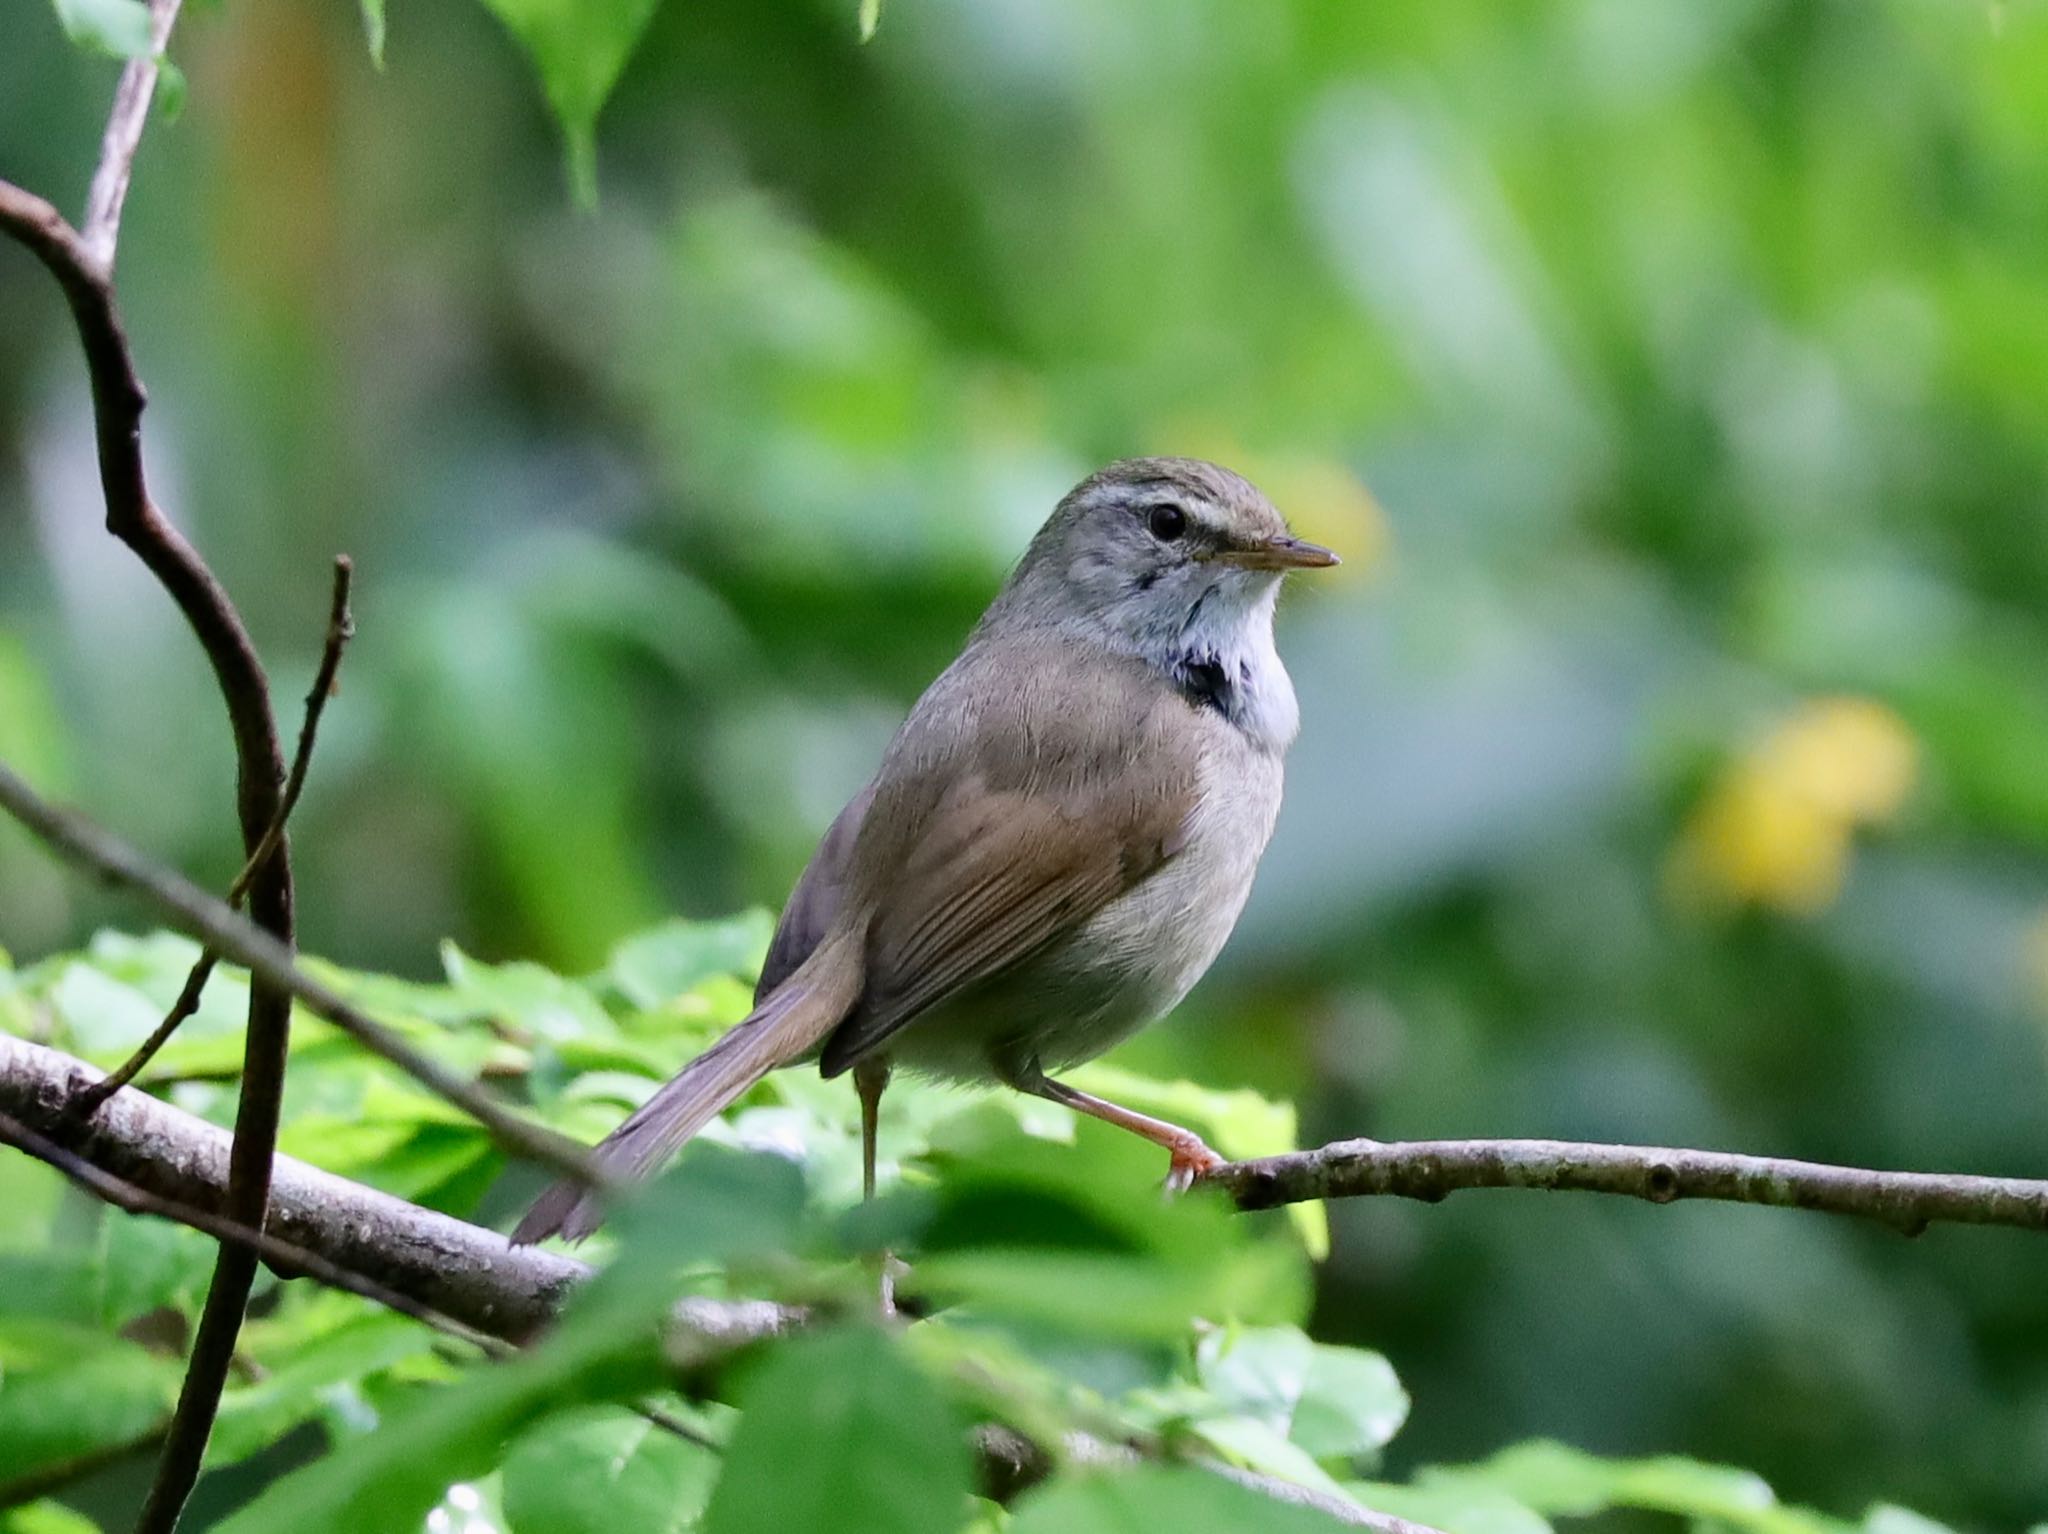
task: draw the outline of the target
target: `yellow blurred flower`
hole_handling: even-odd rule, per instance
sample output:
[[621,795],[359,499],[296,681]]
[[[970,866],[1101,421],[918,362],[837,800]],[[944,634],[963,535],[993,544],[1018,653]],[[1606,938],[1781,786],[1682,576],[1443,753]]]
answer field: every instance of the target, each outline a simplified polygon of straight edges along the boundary
[[1792,914],[1814,914],[1830,905],[1842,889],[1856,828],[1890,819],[1901,809],[1917,777],[1918,744],[1902,720],[1885,706],[1865,698],[1831,697],[1808,701],[1726,769],[1689,818],[1667,868],[1675,894],[1716,903],[1755,903]]
[[1897,814],[1914,784],[1918,747],[1909,730],[1893,711],[1867,698],[1835,697],[1808,702],[1764,742],[1758,754],[1760,769],[1822,810],[1850,823],[1882,822]]

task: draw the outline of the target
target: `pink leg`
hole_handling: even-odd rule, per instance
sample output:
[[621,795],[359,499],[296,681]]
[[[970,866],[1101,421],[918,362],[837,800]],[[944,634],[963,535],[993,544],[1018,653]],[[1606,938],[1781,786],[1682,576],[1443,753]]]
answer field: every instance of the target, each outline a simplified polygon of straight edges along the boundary
[[1018,1088],[1138,1135],[1168,1150],[1171,1158],[1166,1187],[1171,1192],[1185,1191],[1199,1176],[1223,1165],[1225,1160],[1189,1129],[1130,1110],[1033,1072],[1032,1076],[1014,1083]]

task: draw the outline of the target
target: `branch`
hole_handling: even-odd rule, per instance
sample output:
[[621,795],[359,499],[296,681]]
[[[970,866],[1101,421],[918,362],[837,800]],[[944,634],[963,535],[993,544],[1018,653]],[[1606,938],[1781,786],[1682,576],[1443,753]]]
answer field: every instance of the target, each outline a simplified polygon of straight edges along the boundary
[[[109,1202],[178,1219],[226,1240],[252,1244],[290,1276],[302,1274],[388,1304],[392,1294],[441,1322],[510,1342],[529,1343],[552,1320],[571,1290],[591,1273],[580,1261],[532,1246],[513,1246],[496,1233],[416,1206],[281,1155],[276,1162],[266,1234],[261,1237],[208,1214],[223,1196],[229,1139],[227,1132],[134,1089],[120,1091],[94,1119],[80,1122],[65,1108],[95,1075],[91,1067],[57,1051],[0,1033],[0,1138],[16,1138]],[[671,1366],[688,1379],[704,1381],[745,1348],[803,1326],[810,1318],[801,1310],[764,1301],[725,1301],[691,1297],[678,1302],[669,1315],[663,1350]],[[1110,1468],[1173,1454],[1168,1445],[1127,1446],[1084,1434],[1068,1435],[1056,1456],[1008,1427],[988,1426],[975,1435],[981,1485],[988,1494],[1007,1501],[1051,1475],[1058,1461]],[[1344,1523],[1389,1534],[1436,1534],[1431,1530],[1211,1459],[1189,1462],[1273,1497],[1313,1508]]]
[[[47,266],[66,296],[84,349],[91,389],[107,530],[130,547],[178,605],[212,666],[228,714],[237,760],[237,806],[245,853],[254,854],[278,814],[284,769],[266,675],[238,613],[206,563],[156,506],[149,495],[141,450],[141,417],[147,399],[126,341],[111,281],[119,222],[133,163],[179,0],[150,0],[151,58],[132,61],[123,73],[107,123],[83,235],[70,228],[47,202],[0,181],[0,224]],[[170,1534],[197,1478],[256,1272],[256,1257],[242,1246],[222,1245],[219,1250],[160,1464],[138,1525],[139,1534]],[[259,1229],[265,1213],[289,1048],[290,992],[259,976],[252,977],[227,1202],[230,1217]],[[282,848],[259,862],[249,898],[257,924],[288,953],[293,937],[293,888],[288,856]]]
[[366,1015],[331,987],[302,970],[292,950],[214,897],[173,872],[160,867],[82,817],[49,805],[4,764],[0,764],[0,806],[60,855],[112,883],[140,892],[190,935],[251,971],[252,980],[280,989],[433,1092],[465,1110],[487,1128],[500,1146],[595,1188],[609,1185],[577,1143],[509,1109],[473,1082],[413,1049],[396,1031]]
[[[274,818],[228,890],[227,902],[231,909],[239,909],[255,877],[279,845],[303,791],[325,703],[335,693],[342,652],[355,631],[349,604],[353,567],[346,554],[335,558],[330,617],[321,661],[306,699],[302,726],[289,776]],[[81,1095],[71,1111],[86,1117],[146,1068],[184,1022],[195,1013],[221,956],[217,949],[206,948],[193,965],[175,1001],[160,1024],[117,1069]]]
[[[564,1295],[590,1271],[579,1261],[534,1247],[512,1247],[499,1234],[424,1209],[281,1155],[275,1163],[265,1234],[399,1293],[475,1331],[519,1343],[532,1337],[552,1318]],[[227,1183],[229,1132],[135,1089],[120,1091],[89,1121],[69,1117],[66,1107],[99,1075],[91,1066],[55,1050],[0,1033],[0,1112],[129,1187],[185,1209],[219,1210]],[[707,1319],[721,1324],[732,1319],[720,1312]]]
[[103,137],[100,161],[89,191],[83,231],[83,244],[103,274],[111,275],[121,214],[129,184],[132,166],[160,73],[159,62],[180,9],[180,0],[152,0],[150,7],[150,54],[128,63],[121,76]]
[[196,1206],[154,1194],[99,1167],[0,1110],[0,1140],[54,1168],[84,1190],[129,1213],[164,1218],[245,1249],[283,1275],[307,1277],[389,1308],[474,1346],[492,1356],[504,1356],[513,1350],[510,1343],[476,1330],[368,1276],[343,1267],[316,1252]]
[[1960,1174],[1885,1171],[1713,1151],[1542,1140],[1498,1140],[1382,1142],[1361,1139],[1335,1143],[1313,1150],[1225,1165],[1200,1179],[1228,1191],[1242,1210],[1320,1199],[1390,1194],[1435,1203],[1454,1191],[1478,1188],[1519,1188],[1624,1195],[1663,1205],[1688,1198],[1802,1209],[1874,1219],[1913,1237],[1935,1222],[2006,1226],[2048,1231],[2048,1181]]

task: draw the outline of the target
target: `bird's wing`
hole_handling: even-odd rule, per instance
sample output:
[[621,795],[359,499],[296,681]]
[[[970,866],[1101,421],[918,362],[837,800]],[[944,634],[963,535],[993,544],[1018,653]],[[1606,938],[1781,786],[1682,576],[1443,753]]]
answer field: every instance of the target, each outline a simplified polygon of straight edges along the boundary
[[[828,1077],[849,1068],[926,1009],[1034,954],[1149,876],[1184,846],[1198,795],[1199,725],[1189,730],[1189,705],[1139,663],[1067,648],[1026,656],[1013,646],[1001,671],[1007,685],[954,686],[965,705],[931,731],[934,738],[893,752],[899,767],[866,815],[876,845],[857,846],[849,878],[869,911],[863,996],[826,1044],[821,1064]],[[891,823],[904,828],[885,857],[877,855]]]
[[842,905],[853,850],[862,822],[876,792],[872,781],[835,818],[792,891],[780,917],[757,983],[754,1000],[761,1002],[809,957],[825,936]]

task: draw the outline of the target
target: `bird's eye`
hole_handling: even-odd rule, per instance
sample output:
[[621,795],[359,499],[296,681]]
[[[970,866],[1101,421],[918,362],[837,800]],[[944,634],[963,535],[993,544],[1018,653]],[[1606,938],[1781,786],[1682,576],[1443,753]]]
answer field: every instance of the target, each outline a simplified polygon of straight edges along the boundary
[[1168,503],[1153,506],[1146,514],[1146,526],[1151,535],[1162,542],[1178,541],[1185,533],[1187,525],[1187,515],[1179,506]]

